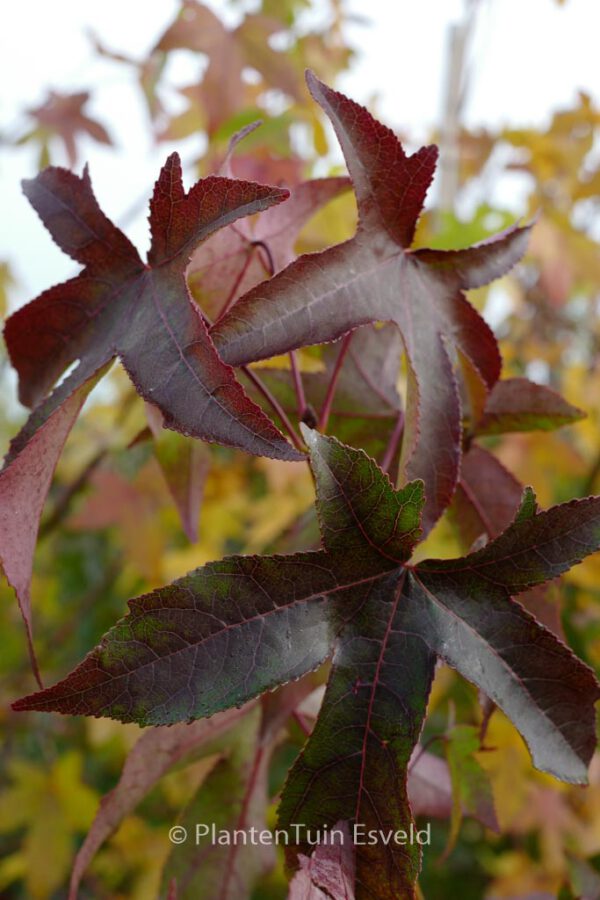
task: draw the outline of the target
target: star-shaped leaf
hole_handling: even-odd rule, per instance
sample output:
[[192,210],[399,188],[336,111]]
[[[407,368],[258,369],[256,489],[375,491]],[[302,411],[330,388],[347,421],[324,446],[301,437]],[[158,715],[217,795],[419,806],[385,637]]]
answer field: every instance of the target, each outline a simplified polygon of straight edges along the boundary
[[406,423],[401,462],[401,480],[422,477],[428,489],[423,526],[428,530],[451,499],[457,480],[460,458],[460,402],[453,369],[453,355],[458,354],[467,361],[484,390],[492,389],[500,374],[501,362],[494,335],[461,291],[487,283],[508,271],[524,252],[529,228],[514,227],[483,243],[460,251],[408,250],[436,166],[437,148],[429,146],[408,157],[395,135],[360,106],[307,74],[309,89],[332,121],[343,150],[358,202],[359,224],[355,238],[322,252],[301,257],[268,283],[259,285],[242,298],[211,332],[221,356],[233,366],[279,354],[297,347],[333,340],[359,325],[375,321],[394,321],[401,330],[407,355],[409,383]]
[[42,166],[47,165],[49,158],[49,141],[57,137],[62,143],[70,165],[75,166],[77,159],[77,143],[81,136],[85,135],[99,143],[111,145],[112,141],[104,126],[86,113],[85,108],[90,98],[89,92],[66,94],[50,91],[44,103],[35,108],[28,110],[28,115],[36,124],[32,130],[20,138],[19,143],[34,141],[40,144],[40,161]]
[[[59,246],[85,267],[79,276],[48,290],[7,319],[5,336],[10,358],[19,375],[20,400],[35,409],[11,445],[0,480],[3,509],[0,532],[0,561],[17,594],[32,645],[29,585],[35,541],[42,508],[59,454],[87,394],[114,357],[119,355],[139,394],[161,410],[165,426],[188,435],[234,446],[253,453],[287,459],[302,459],[254,402],[249,399],[230,368],[219,359],[200,314],[187,292],[184,271],[197,244],[238,218],[261,210],[286,198],[288,191],[221,177],[203,178],[187,194],[183,188],[179,158],[174,153],[163,167],[151,201],[150,224],[153,242],[145,265],[128,239],[102,212],[94,196],[87,168],[81,178],[61,168],[49,168],[24,184],[25,193]],[[76,366],[50,395],[53,384],[75,362]]]
[[[13,708],[113,717],[142,724],[165,724],[214,714],[312,670],[333,651],[333,662],[325,697],[314,731],[288,777],[280,809],[281,827],[302,823],[310,832],[343,821],[362,832],[409,832],[412,820],[407,793],[407,767],[421,730],[437,657],[442,658],[487,694],[510,717],[526,741],[538,767],[568,781],[583,782],[595,744],[593,704],[600,694],[593,673],[510,596],[557,576],[600,546],[600,498],[575,501],[538,513],[532,491],[527,491],[512,524],[481,550],[459,559],[408,563],[420,535],[419,522],[424,501],[423,484],[417,480],[396,491],[379,467],[365,454],[305,428],[316,486],[323,550],[276,557],[234,557],[208,565],[166,587],[130,602],[131,611],[66,679],[55,686],[18,701]],[[412,898],[420,861],[418,844],[380,840],[356,845],[356,898]],[[300,831],[298,845],[288,848],[292,859],[313,852],[307,835]]]
[[221,177],[202,178],[187,194],[183,188],[179,158],[174,153],[163,167],[150,204],[151,248],[145,265],[133,246],[102,212],[94,197],[87,169],[81,178],[65,170],[50,168],[24,184],[25,193],[61,249],[86,267],[77,277],[47,291],[9,318],[4,332],[11,359],[20,377],[20,399],[32,406],[44,396],[67,367],[78,360],[78,366],[53,394],[55,407],[99,367],[119,355],[139,394],[160,408],[167,427],[211,441],[217,441],[255,453],[287,459],[299,458],[256,406],[249,401],[231,371],[217,356],[201,317],[188,294],[184,276],[189,259],[198,244],[239,217],[255,213],[288,197],[288,191]]

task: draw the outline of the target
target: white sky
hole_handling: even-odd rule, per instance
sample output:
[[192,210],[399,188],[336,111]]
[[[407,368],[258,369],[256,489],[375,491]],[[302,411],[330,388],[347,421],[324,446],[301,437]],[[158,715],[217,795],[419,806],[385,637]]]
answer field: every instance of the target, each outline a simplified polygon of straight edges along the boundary
[[[0,37],[0,60],[3,95],[0,105],[0,133],[11,135],[18,130],[20,108],[40,103],[49,87],[66,91],[89,89],[94,93],[89,111],[108,127],[117,144],[117,151],[86,141],[81,156],[89,161],[95,190],[103,209],[118,222],[139,197],[149,194],[159,167],[172,145],[153,147],[138,89],[126,69],[94,58],[85,31],[91,28],[109,47],[140,57],[150,48],[178,7],[176,0],[39,0],[34,4],[11,4]],[[471,51],[471,89],[464,118],[471,125],[523,124],[545,122],[553,109],[572,103],[579,88],[600,97],[598,46],[600,27],[600,0],[570,0],[560,8],[554,0],[483,0]],[[378,108],[387,123],[422,139],[440,117],[447,26],[462,16],[463,0],[348,0],[349,9],[372,25],[351,25],[347,39],[361,52],[354,71],[340,79],[339,87],[362,103],[378,97]],[[53,283],[73,274],[73,264],[54,247],[20,192],[19,181],[36,173],[36,151],[26,147],[0,153],[0,185],[2,196],[1,260],[8,260],[20,281],[11,298],[17,306]],[[170,73],[181,85],[190,82],[198,64],[183,53]],[[126,228],[142,251],[148,246],[145,212]],[[518,194],[501,200],[520,214]],[[207,0],[222,15],[229,7],[221,0]],[[182,156],[193,156],[183,145]]]

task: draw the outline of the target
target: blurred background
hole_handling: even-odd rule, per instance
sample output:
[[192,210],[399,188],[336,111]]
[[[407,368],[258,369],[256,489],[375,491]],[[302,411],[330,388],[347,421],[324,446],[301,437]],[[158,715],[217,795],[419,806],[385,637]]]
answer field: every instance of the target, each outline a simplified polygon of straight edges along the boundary
[[[85,3],[59,0],[51,4],[13,5],[0,36],[4,88],[0,109],[0,179],[4,222],[0,240],[0,312],[5,315],[73,272],[73,264],[53,245],[20,191],[19,182],[50,163],[78,170],[88,161],[100,205],[143,251],[148,244],[147,201],[161,163],[174,148],[181,154],[187,183],[220,168],[232,135],[259,118],[264,123],[237,148],[234,169],[238,176],[284,184],[345,171],[339,147],[304,86],[305,67],[367,106],[400,135],[409,151],[432,139],[441,145],[441,163],[417,235],[417,244],[448,248],[466,246],[522,218],[539,215],[527,257],[508,278],[469,295],[500,337],[505,375],[523,375],[556,388],[589,416],[563,431],[492,438],[487,445],[520,480],[535,487],[542,506],[600,490],[600,370],[598,353],[600,284],[600,80],[597,45],[600,16],[597,0],[396,0],[230,0]],[[48,683],[69,671],[125,610],[126,599],[226,553],[294,550],[313,538],[292,525],[311,508],[312,486],[304,468],[212,448],[200,453],[201,486],[192,515],[200,537],[190,541],[182,529],[168,473],[169,449],[138,438],[145,428],[144,410],[118,369],[96,393],[68,441],[42,522],[32,594],[37,651]],[[65,898],[70,866],[102,795],[113,787],[140,729],[103,720],[82,721],[7,712],[9,701],[33,688],[19,613],[8,586],[0,584],[2,726],[0,820],[0,897]],[[518,735],[500,713],[494,713],[478,761],[489,776],[501,834],[467,816],[449,845],[449,822],[435,821],[433,846],[426,850],[421,886],[425,899],[600,897],[600,758],[592,764],[590,788],[570,787],[536,772]],[[195,764],[167,774],[96,855],[80,896],[141,899],[155,896],[169,848],[166,831],[206,772]],[[580,657],[597,668],[600,662],[600,561],[593,559],[575,569],[556,591],[557,626]],[[481,724],[476,692],[444,669],[433,693],[426,740],[461,722]],[[301,232],[297,251],[323,248],[352,234],[356,218],[352,197],[344,194],[318,213]],[[0,441],[4,450],[26,414],[16,399],[16,382],[1,350]],[[272,796],[303,741],[292,728],[273,759]],[[443,520],[427,542],[430,554],[451,555],[459,550],[449,521]],[[281,861],[255,888],[256,900],[286,896]]]

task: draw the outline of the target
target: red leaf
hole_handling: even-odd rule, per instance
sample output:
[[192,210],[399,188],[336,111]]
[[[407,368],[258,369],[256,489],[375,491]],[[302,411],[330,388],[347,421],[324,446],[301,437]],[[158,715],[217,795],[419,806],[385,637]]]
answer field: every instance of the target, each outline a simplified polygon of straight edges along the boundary
[[64,170],[51,168],[23,184],[26,194],[61,248],[86,267],[78,277],[51,289],[9,318],[5,333],[11,359],[20,376],[20,397],[28,406],[41,399],[68,365],[79,359],[79,365],[55,393],[57,400],[66,397],[103,364],[119,355],[139,394],[160,408],[166,427],[211,441],[217,441],[254,453],[286,459],[300,459],[301,455],[291,448],[259,408],[248,399],[231,371],[218,357],[198,311],[188,295],[184,274],[190,256],[200,241],[237,219],[285,199],[287,191],[214,176],[200,181],[187,193],[183,189],[179,157],[174,153],[163,167],[151,201],[150,223],[152,242],[146,266],[131,243],[103,214],[94,197],[87,169],[82,178]]
[[561,395],[546,386],[536,384],[525,378],[512,378],[497,382],[487,399],[482,417],[475,427],[475,432],[479,435],[538,430],[552,430],[579,420],[585,417],[585,413],[567,402]]
[[232,709],[208,719],[188,724],[179,724],[169,728],[164,727],[152,728],[141,736],[130,752],[126,760],[118,783],[114,789],[104,796],[92,825],[76,857],[71,877],[69,896],[70,900],[76,900],[81,880],[91,861],[104,841],[113,833],[127,815],[134,809],[162,776],[173,766],[206,744],[215,740],[241,720],[253,704],[249,704],[241,709]]
[[22,140],[38,139],[44,148],[49,137],[56,137],[62,141],[70,165],[74,166],[77,160],[77,139],[84,134],[101,144],[112,145],[112,140],[103,125],[86,114],[83,110],[91,95],[87,92],[68,94],[50,91],[45,102],[39,106],[28,111],[29,115],[37,124],[37,128]]
[[188,272],[188,281],[192,294],[208,317],[214,320],[241,295],[287,265],[295,258],[294,245],[302,228],[321,207],[348,189],[350,184],[347,178],[327,178],[302,182],[291,190],[289,199],[286,203],[264,211],[252,225],[246,220],[218,232],[199,247],[192,257]]
[[0,559],[6,578],[15,591],[25,624],[30,655],[35,676],[41,687],[41,681],[33,646],[30,587],[34,553],[41,514],[59,456],[70,431],[89,393],[103,374],[103,370],[84,382],[60,405],[47,416],[40,426],[27,433],[25,428],[13,441],[3,469],[0,473]]
[[427,487],[424,526],[427,531],[449,503],[455,488],[459,469],[461,412],[450,354],[453,349],[467,357],[487,389],[491,389],[500,375],[500,355],[492,332],[460,291],[462,287],[491,280],[509,269],[523,254],[529,228],[514,228],[481,245],[457,252],[429,251],[407,252],[435,167],[437,148],[428,146],[408,157],[395,135],[360,106],[307,74],[310,91],[331,119],[344,152],[358,202],[359,224],[355,238],[320,253],[303,256],[270,281],[249,291],[211,332],[220,353],[227,362],[237,365],[285,352],[300,346],[333,340],[359,325],[376,321],[393,321],[401,330],[408,359],[408,401],[401,465],[401,480],[423,478]]

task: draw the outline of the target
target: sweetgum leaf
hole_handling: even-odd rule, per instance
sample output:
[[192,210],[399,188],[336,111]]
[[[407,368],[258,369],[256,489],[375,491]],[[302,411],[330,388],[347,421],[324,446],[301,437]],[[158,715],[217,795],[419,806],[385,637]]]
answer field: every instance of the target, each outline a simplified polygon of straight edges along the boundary
[[104,126],[86,113],[85,108],[90,98],[89,92],[65,94],[49,90],[48,96],[42,104],[27,111],[35,126],[32,131],[20,138],[19,143],[25,143],[33,140],[40,143],[40,158],[45,159],[48,155],[48,143],[51,138],[58,138],[62,143],[70,165],[75,166],[77,159],[77,142],[84,135],[102,144],[109,145],[113,143]]
[[512,378],[497,382],[487,398],[482,417],[476,424],[474,430],[477,435],[490,435],[512,432],[542,430],[553,430],[567,424],[571,424],[585,417],[585,413],[569,403],[559,394],[546,386],[536,384],[525,378]]
[[162,725],[198,718],[241,704],[263,692],[311,671],[328,657],[333,639],[324,610],[324,601],[328,591],[337,589],[335,573],[321,551],[280,557],[233,557],[204,567],[166,587],[129,602],[131,613],[107,633],[103,641],[64,681],[36,696],[37,708],[73,714],[107,716],[144,725]]
[[165,893],[170,883],[175,880],[179,900],[236,900],[249,894],[258,877],[273,867],[275,860],[274,848],[266,844],[255,846],[238,841],[227,844],[212,843],[210,835],[194,840],[197,823],[210,823],[219,831],[233,832],[254,827],[258,830],[266,829],[266,810],[268,803],[268,776],[272,745],[261,732],[260,712],[258,708],[248,713],[238,728],[235,743],[209,773],[179,819],[179,823],[186,828],[191,839],[182,846],[173,846],[163,871],[161,896]]
[[[106,715],[147,724],[211,715],[313,669],[333,650],[333,663],[323,705],[313,732],[290,774],[281,800],[281,826],[300,823],[309,828],[333,827],[339,820],[366,830],[409,831],[412,820],[407,794],[407,768],[420,734],[437,655],[443,658],[488,695],[511,718],[528,744],[536,766],[568,781],[583,782],[595,744],[593,704],[600,694],[592,672],[509,596],[558,575],[600,546],[600,498],[589,498],[537,513],[531,493],[526,493],[507,529],[477,552],[455,560],[428,560],[415,566],[407,563],[419,536],[419,520],[424,501],[422,482],[413,482],[396,492],[385,475],[365,453],[304,429],[317,488],[317,504],[324,550],[277,557],[233,558],[208,565],[168,587],[131,602],[131,611],[62,683],[16,702],[14,708]],[[356,847],[356,897],[412,898],[419,865],[419,846],[381,841]],[[289,846],[290,861],[311,850],[308,835],[300,833],[298,846]]]
[[[522,496],[523,485],[489,452],[474,443],[462,459],[460,480],[450,508],[454,525],[464,550],[468,550],[483,538],[487,539],[496,537],[510,525],[517,515]],[[535,586],[520,594],[519,601],[532,615],[559,637],[564,638],[559,607],[554,596],[554,585],[543,584]]]
[[286,459],[300,458],[260,410],[246,396],[231,370],[218,358],[200,314],[188,294],[184,275],[190,256],[198,244],[220,228],[245,215],[255,213],[286,198],[287,191],[214,176],[199,181],[188,193],[184,191],[178,155],[171,155],[162,169],[150,205],[151,246],[146,266],[129,240],[106,218],[95,199],[87,169],[82,178],[59,168],[49,168],[24,184],[25,193],[59,246],[85,267],[79,276],[47,291],[9,318],[4,331],[10,357],[19,375],[21,401],[30,406],[42,399],[67,367],[78,360],[79,364],[53,394],[55,407],[105,363],[119,355],[139,394],[160,408],[167,427],[195,437],[216,441],[251,452]]
[[[354,881],[354,851],[347,823],[341,821],[335,824],[335,830],[332,834],[330,842],[320,843],[310,857],[300,854],[299,859],[300,866],[290,885],[288,900],[355,900]],[[337,837],[340,833],[342,838]]]
[[14,440],[0,475],[0,562],[7,580],[14,589],[25,624],[31,661],[37,681],[41,683],[33,646],[32,617],[30,589],[33,561],[40,519],[55,468],[69,433],[88,395],[106,370],[102,369],[79,386],[66,401],[46,417],[42,408],[35,413],[36,426],[30,435],[23,434]]
[[177,763],[198,752],[205,746],[212,747],[217,739],[236,725],[249,711],[251,706],[228,710],[210,718],[187,724],[179,724],[170,728],[162,727],[149,729],[142,735],[129,753],[124,765],[118,784],[103,798],[93,823],[76,857],[72,871],[69,892],[69,900],[76,900],[81,880],[91,861],[104,841],[114,832],[126,816],[131,813],[162,776]]
[[[325,698],[313,733],[289,774],[280,805],[280,827],[301,823],[311,830],[331,826],[342,817],[360,828],[364,841],[369,830],[381,831],[385,836],[400,829],[408,832],[412,821],[407,795],[406,769],[421,730],[436,659],[420,632],[404,628],[404,574],[392,573],[379,578],[338,639]],[[384,900],[413,896],[413,886],[419,871],[420,853],[418,844],[395,845],[381,840],[372,846],[358,844],[355,848],[357,898],[375,896]],[[311,852],[302,840],[292,851]]]
[[401,463],[401,479],[422,478],[428,488],[423,524],[427,531],[449,503],[457,481],[460,457],[460,402],[450,354],[460,352],[470,361],[485,389],[491,389],[499,377],[501,363],[496,341],[487,325],[462,294],[462,289],[490,281],[509,270],[524,252],[530,228],[515,227],[488,241],[461,251],[408,251],[429,185],[433,177],[437,154],[436,147],[425,147],[408,157],[395,135],[359,105],[321,83],[309,71],[307,78],[310,92],[331,119],[344,153],[358,202],[359,224],[355,238],[322,252],[301,257],[269,282],[258,286],[241,299],[211,332],[222,358],[233,366],[276,355],[298,347],[333,340],[359,325],[376,321],[392,321],[400,328],[408,359],[408,405]]
[[183,0],[177,17],[157,43],[155,50],[166,52],[180,48],[202,53],[208,57],[208,64],[200,85],[196,84],[192,88],[200,108],[207,118],[206,127],[210,136],[237,113],[248,108],[252,95],[243,77],[244,68],[251,67],[262,75],[267,85],[281,90],[296,100],[301,100],[301,75],[287,53],[275,50],[270,45],[269,38],[283,28],[281,22],[260,14],[248,14],[235,29],[228,29],[208,6],[193,0]]

